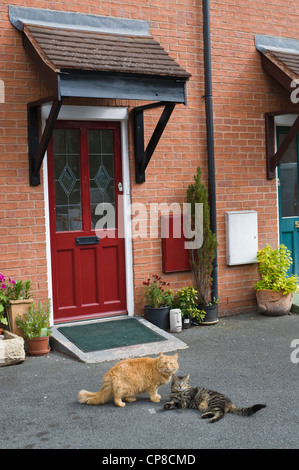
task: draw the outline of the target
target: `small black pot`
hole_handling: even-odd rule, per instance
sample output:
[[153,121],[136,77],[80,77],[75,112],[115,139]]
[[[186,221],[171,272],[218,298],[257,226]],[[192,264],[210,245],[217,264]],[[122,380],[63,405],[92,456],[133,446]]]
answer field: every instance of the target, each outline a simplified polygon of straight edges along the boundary
[[145,316],[146,320],[147,320],[153,324],[166,331],[170,329],[170,325],[169,316],[170,307],[162,307],[158,308],[147,306],[145,306]]
[[214,305],[206,306],[199,306],[200,311],[201,310],[203,310],[207,313],[206,314],[204,318],[200,323],[200,325],[212,325],[217,323],[218,321],[218,304],[212,304]]
[[182,327],[183,329],[187,329],[191,327],[191,319],[187,318],[183,318],[182,323]]

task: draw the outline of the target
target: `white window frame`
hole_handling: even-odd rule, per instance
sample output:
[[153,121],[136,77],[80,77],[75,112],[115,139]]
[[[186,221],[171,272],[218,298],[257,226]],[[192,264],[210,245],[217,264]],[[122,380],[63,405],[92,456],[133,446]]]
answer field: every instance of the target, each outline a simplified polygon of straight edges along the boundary
[[[121,145],[122,165],[123,187],[123,207],[124,215],[129,213],[131,201],[130,194],[129,153],[128,146],[128,107],[122,107],[79,106],[70,105],[62,105],[57,120],[101,121],[115,121],[120,122],[121,130]],[[133,266],[132,245],[131,226],[129,218],[124,216],[125,250],[126,282],[127,312],[129,316],[134,316],[134,300],[133,277]],[[46,231],[47,268],[48,276],[48,296],[52,300],[52,274],[51,249],[49,211],[48,188],[47,152],[44,157],[43,172],[45,209]],[[42,127],[44,130],[51,108],[51,104],[46,104],[41,107]],[[51,325],[55,324],[52,310],[51,321]]]

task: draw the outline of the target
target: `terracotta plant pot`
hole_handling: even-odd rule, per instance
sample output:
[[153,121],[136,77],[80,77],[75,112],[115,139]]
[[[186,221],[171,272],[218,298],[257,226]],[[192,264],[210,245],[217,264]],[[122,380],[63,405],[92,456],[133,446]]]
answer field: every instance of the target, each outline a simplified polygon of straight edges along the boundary
[[41,356],[46,355],[50,352],[49,341],[49,336],[48,336],[43,337],[30,339],[27,339],[27,344],[28,354],[34,356]]
[[24,299],[22,300],[9,300],[8,303],[9,304],[7,313],[8,319],[9,329],[12,333],[17,335],[23,337],[23,331],[18,328],[16,324],[16,317],[21,316],[28,312],[29,308],[33,301],[32,299]]
[[293,293],[289,293],[284,296],[282,291],[278,292],[275,292],[271,290],[261,290],[256,292],[256,296],[257,300],[258,308],[261,313],[268,316],[280,316],[288,314],[290,312],[292,305]]

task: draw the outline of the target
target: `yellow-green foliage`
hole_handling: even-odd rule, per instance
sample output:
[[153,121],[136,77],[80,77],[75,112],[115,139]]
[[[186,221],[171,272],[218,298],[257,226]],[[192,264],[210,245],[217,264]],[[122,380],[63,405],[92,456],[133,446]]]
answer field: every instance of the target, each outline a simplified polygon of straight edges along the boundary
[[290,252],[285,245],[281,244],[278,249],[272,249],[270,245],[267,244],[267,246],[257,252],[257,257],[259,264],[259,269],[262,279],[257,282],[254,287],[256,291],[263,290],[272,290],[276,292],[282,290],[284,294],[298,291],[299,278],[295,275],[289,276],[287,274],[288,270],[293,262]]

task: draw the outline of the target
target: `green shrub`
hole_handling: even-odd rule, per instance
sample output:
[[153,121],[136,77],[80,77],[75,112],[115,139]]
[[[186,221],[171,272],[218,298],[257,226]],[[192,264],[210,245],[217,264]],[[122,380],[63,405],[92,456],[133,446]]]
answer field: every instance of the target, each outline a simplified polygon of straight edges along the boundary
[[[190,249],[190,264],[194,279],[194,286],[198,293],[198,304],[205,306],[211,302],[211,296],[213,264],[216,254],[217,244],[216,234],[212,233],[210,226],[210,209],[208,197],[208,192],[205,186],[201,181],[201,168],[198,166],[196,175],[194,177],[194,183],[190,185],[187,190],[187,203],[191,204],[191,219],[194,218],[196,203],[203,203],[203,242],[201,247],[197,249]],[[194,230],[194,222],[193,224],[192,230]]]
[[205,311],[199,309],[197,304],[198,298],[198,293],[193,287],[189,286],[178,290],[174,297],[173,304],[173,308],[179,308],[182,314],[182,318],[189,318],[196,322],[200,322],[204,319],[205,315]]

